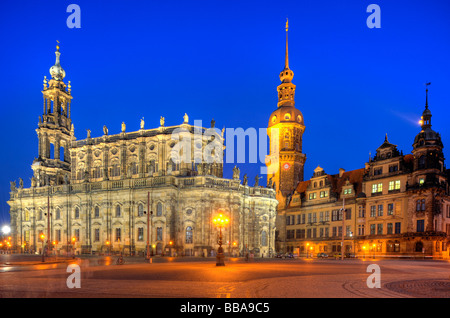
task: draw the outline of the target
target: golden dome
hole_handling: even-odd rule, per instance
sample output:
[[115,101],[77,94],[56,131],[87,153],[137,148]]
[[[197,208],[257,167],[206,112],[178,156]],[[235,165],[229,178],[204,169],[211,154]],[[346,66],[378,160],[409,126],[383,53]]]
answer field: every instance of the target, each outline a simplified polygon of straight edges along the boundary
[[268,126],[269,128],[279,123],[296,123],[302,126],[304,126],[304,121],[303,116],[300,110],[299,110],[293,106],[281,106],[276,109],[270,116]]

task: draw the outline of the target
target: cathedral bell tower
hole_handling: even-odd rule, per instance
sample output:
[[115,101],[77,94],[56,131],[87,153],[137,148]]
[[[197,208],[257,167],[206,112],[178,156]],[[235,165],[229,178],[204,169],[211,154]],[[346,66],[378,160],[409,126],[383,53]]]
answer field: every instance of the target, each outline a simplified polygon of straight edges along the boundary
[[63,184],[70,176],[70,158],[69,149],[71,141],[74,137],[73,126],[71,122],[70,110],[72,98],[70,80],[67,86],[63,80],[65,76],[65,72],[60,63],[60,58],[59,45],[57,45],[55,54],[56,58],[55,64],[50,68],[51,79],[49,82],[44,76],[42,95],[43,93],[43,114],[39,118],[38,129],[36,129],[38,137],[38,158],[34,160],[32,167],[34,174],[34,180],[37,186]]
[[303,181],[304,167],[306,155],[302,153],[302,136],[305,130],[304,120],[301,111],[295,108],[295,92],[296,86],[291,82],[295,73],[289,68],[288,45],[288,20],[286,23],[286,41],[285,66],[279,75],[281,83],[277,88],[278,94],[278,108],[271,114],[268,125],[268,133],[270,140],[270,153],[266,158],[266,164],[268,168],[268,180],[272,180],[276,193],[276,197],[279,202],[278,209],[282,209],[286,206],[286,198],[294,192],[299,182]]

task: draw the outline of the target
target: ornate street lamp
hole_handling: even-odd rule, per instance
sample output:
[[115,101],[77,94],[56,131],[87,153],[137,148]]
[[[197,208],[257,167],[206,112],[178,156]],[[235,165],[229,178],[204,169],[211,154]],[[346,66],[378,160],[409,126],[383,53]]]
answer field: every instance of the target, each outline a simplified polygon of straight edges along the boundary
[[218,251],[216,257],[216,266],[225,266],[224,259],[224,257],[222,245],[222,228],[226,226],[229,222],[229,219],[223,216],[223,214],[219,214],[217,217],[212,220],[214,225],[218,227],[219,229],[219,235],[218,242],[219,246]]
[[42,262],[45,262],[45,258],[44,245],[45,235],[42,233],[41,232],[40,238],[42,242]]
[[75,258],[75,249],[76,237],[72,237],[72,238],[71,240],[73,245],[72,250],[73,258]]
[[106,243],[108,251],[108,255],[109,257],[111,253],[110,248],[110,243],[108,239],[106,242]]
[[153,211],[148,212],[146,211],[143,213],[147,215],[147,233],[146,252],[146,260],[150,260],[150,257],[153,256],[153,251],[154,250],[150,251],[150,243],[151,245],[150,238],[150,229],[152,225],[151,224],[152,219]]

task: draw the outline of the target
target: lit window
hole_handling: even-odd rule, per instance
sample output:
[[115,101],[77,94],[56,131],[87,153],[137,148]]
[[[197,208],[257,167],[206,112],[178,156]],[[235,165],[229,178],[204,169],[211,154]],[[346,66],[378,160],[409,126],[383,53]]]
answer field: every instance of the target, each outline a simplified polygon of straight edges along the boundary
[[321,198],[328,197],[328,191],[322,191],[321,190],[320,195]]
[[389,191],[398,190],[400,190],[400,180],[396,180],[394,181],[390,181],[389,184]]
[[382,191],[382,183],[377,183],[379,184],[373,184],[372,187],[372,193],[381,193]]
[[389,186],[388,190],[390,191],[394,190],[394,185],[395,187],[394,181],[389,181]]

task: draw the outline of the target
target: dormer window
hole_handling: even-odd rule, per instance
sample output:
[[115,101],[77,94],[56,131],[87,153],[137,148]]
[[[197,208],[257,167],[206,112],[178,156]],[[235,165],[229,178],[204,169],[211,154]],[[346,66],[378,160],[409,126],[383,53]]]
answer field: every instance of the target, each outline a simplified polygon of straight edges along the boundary
[[374,175],[381,175],[382,173],[382,169],[383,171],[382,167],[378,167],[380,168],[375,168],[374,171]]
[[398,171],[398,165],[393,165],[389,166],[389,172],[394,172]]

